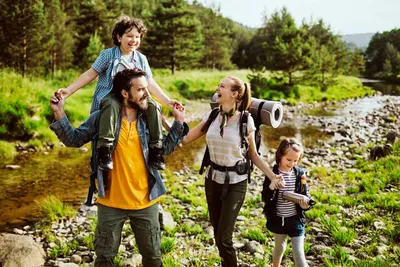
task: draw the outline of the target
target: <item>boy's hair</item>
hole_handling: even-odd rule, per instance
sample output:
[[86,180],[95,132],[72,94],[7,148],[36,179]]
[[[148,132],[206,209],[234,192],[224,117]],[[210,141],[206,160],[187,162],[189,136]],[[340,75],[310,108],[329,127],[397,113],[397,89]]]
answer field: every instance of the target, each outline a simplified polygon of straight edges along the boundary
[[296,152],[301,152],[301,154],[298,162],[299,164],[304,153],[304,150],[302,146],[296,139],[290,138],[286,138],[282,140],[276,152],[276,164],[279,164],[283,156],[287,155],[287,151],[290,147],[291,148]]
[[141,35],[141,40],[143,39],[144,35],[147,31],[147,29],[142,20],[137,18],[132,17],[125,15],[123,15],[118,18],[116,23],[112,32],[112,37],[114,45],[119,46],[120,46],[120,43],[118,39],[118,36],[122,37],[122,35],[128,31],[129,31],[134,28],[138,29],[137,30]]
[[138,78],[143,76],[146,77],[146,73],[140,69],[138,68],[134,68],[132,69],[125,69],[117,73],[114,78],[113,83],[113,87],[111,92],[118,100],[118,101],[122,103],[123,99],[121,92],[124,88],[128,92],[131,87],[131,83],[132,79]]

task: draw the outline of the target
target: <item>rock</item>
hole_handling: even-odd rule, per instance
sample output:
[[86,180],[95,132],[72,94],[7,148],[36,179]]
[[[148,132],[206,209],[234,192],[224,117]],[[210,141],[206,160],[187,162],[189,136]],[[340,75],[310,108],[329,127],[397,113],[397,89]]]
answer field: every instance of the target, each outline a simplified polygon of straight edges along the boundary
[[142,260],[142,256],[139,254],[133,254],[131,258],[128,259],[124,262],[126,266],[133,267],[139,267],[141,264]]
[[323,251],[327,251],[331,250],[331,248],[327,246],[323,245],[312,245],[310,249],[310,250],[314,255],[318,255],[322,254]]
[[61,262],[59,265],[59,267],[78,267],[80,266],[74,263],[65,263]]
[[381,230],[387,229],[386,228],[385,223],[381,221],[376,221],[374,223],[374,227],[378,230],[382,229]]
[[6,165],[5,168],[8,169],[13,170],[21,168],[21,166],[19,165]]
[[176,223],[173,218],[171,213],[164,211],[162,212],[163,216],[163,220],[164,228],[171,230],[175,229],[176,225]]
[[22,230],[17,228],[14,228],[13,231],[15,234],[22,235],[26,232]]
[[39,244],[35,243],[31,237],[26,236],[22,236],[11,234],[0,234],[0,262],[2,266],[7,267],[15,266],[22,267],[26,267],[39,266],[44,265],[45,261],[44,259],[45,255],[43,248]]
[[253,254],[257,252],[264,254],[264,251],[261,245],[256,241],[253,240],[249,242],[245,244],[245,245],[242,249],[242,250],[250,253]]
[[237,221],[246,221],[247,219],[245,216],[241,215],[237,217]]
[[80,264],[82,262],[82,258],[78,255],[75,254],[70,257],[70,261],[73,263]]

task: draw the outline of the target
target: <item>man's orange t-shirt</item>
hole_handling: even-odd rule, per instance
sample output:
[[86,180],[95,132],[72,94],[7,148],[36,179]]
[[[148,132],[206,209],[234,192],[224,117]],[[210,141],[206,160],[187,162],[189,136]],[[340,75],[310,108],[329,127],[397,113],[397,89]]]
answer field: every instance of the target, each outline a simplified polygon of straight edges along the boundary
[[147,208],[160,200],[158,198],[152,201],[149,200],[148,172],[143,154],[137,129],[137,120],[131,123],[123,118],[121,123],[121,127],[118,142],[113,154],[112,159],[114,164],[113,168],[109,173],[108,189],[105,193],[105,197],[96,199],[98,203],[109,207],[124,209],[137,210]]

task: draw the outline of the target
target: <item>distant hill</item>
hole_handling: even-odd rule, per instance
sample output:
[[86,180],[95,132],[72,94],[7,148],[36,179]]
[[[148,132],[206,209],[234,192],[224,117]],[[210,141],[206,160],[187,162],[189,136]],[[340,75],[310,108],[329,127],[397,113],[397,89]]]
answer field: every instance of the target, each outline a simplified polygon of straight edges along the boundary
[[367,48],[370,41],[375,33],[363,33],[359,34],[351,34],[343,35],[342,38],[346,43],[354,44],[357,48]]

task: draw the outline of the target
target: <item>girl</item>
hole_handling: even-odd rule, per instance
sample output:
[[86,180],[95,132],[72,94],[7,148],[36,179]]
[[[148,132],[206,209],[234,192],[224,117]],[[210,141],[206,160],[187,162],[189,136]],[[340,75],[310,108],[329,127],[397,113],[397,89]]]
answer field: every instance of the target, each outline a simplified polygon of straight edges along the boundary
[[[243,163],[246,159],[241,150],[240,121],[242,111],[248,109],[251,99],[251,93],[249,85],[242,82],[238,77],[230,76],[221,80],[216,90],[218,94],[217,102],[220,106],[220,111],[217,118],[213,121],[206,132],[203,132],[203,127],[209,118],[211,110],[202,120],[182,141],[185,144],[195,140],[206,133],[206,142],[209,149],[211,163],[205,182],[206,197],[211,223],[214,229],[215,239],[222,261],[222,266],[226,266],[233,267],[237,266],[237,259],[235,250],[233,247],[232,237],[237,216],[244,201],[247,185],[247,174],[240,174],[233,170],[236,163]],[[247,124],[249,145],[249,157],[254,164],[262,170],[269,179],[271,179],[273,188],[279,188],[283,186],[280,175],[275,175],[268,166],[261,158],[256,151],[254,133],[255,129],[254,122],[251,116],[249,115]]]
[[[287,236],[291,237],[293,257],[294,257],[295,266],[307,266],[304,250],[305,216],[304,211],[309,209],[309,201],[310,197],[306,181],[306,177],[303,170],[297,167],[303,154],[303,148],[295,139],[284,139],[280,144],[276,152],[276,164],[273,168],[274,173],[283,176],[285,183],[283,188],[273,190],[269,187],[270,183],[269,179],[265,179],[263,188],[262,197],[266,204],[264,209],[267,219],[267,229],[274,233],[275,246],[273,253],[273,267],[279,267],[286,247],[286,240]],[[284,200],[282,197],[283,192],[293,192],[302,194],[305,197],[297,204]]]

